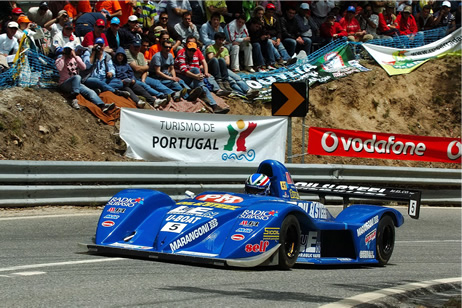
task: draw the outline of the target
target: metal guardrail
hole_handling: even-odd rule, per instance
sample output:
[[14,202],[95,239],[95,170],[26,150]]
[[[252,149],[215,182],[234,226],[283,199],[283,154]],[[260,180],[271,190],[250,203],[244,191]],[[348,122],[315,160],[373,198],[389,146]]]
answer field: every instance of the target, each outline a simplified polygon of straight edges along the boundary
[[[186,190],[197,192],[208,190],[242,192],[244,180],[257,169],[258,164],[210,164],[165,162],[161,163],[131,162],[74,162],[28,161],[0,161],[0,206],[11,206],[79,204],[83,205],[102,204],[120,190],[130,188],[145,188],[163,191],[177,200],[183,198]],[[342,183],[363,184],[379,186],[394,186],[418,188],[422,191],[422,204],[461,204],[461,169],[451,169],[387,167],[347,165],[327,165],[285,164],[295,181],[309,181],[331,183]],[[317,197],[303,195],[303,199],[317,200]],[[338,197],[327,200],[340,200]]]

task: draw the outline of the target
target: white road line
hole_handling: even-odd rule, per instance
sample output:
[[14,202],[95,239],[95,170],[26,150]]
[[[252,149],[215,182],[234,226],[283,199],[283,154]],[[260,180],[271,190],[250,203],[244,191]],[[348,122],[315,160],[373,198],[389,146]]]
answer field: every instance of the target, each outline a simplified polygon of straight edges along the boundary
[[12,267],[0,268],[0,272],[15,271],[19,270],[32,269],[48,267],[61,266],[69,265],[84,264],[92,263],[105,262],[110,262],[122,260],[126,260],[128,259],[120,258],[102,258],[104,259],[84,260],[74,261],[70,261],[51,263],[36,264],[26,265],[14,266]]
[[395,241],[395,243],[407,243],[405,244],[412,243],[449,243],[453,242],[454,243],[458,243],[462,242],[462,240],[422,240],[416,241],[411,240],[407,241]]
[[412,283],[400,286],[391,288],[387,288],[379,290],[373,292],[365,293],[350,297],[337,302],[324,305],[319,308],[350,308],[362,304],[366,304],[373,301],[377,301],[382,299],[387,296],[409,292],[420,289],[424,288],[428,288],[436,285],[461,282],[462,278],[460,277],[453,277],[455,278],[450,278],[434,280],[419,282]]
[[68,214],[59,214],[55,215],[51,214],[52,215],[31,216],[22,216],[8,217],[0,218],[0,221],[16,220],[29,219],[35,219],[48,218],[65,217],[84,216],[97,216],[101,215],[100,211],[99,213],[88,213]]
[[39,275],[46,274],[46,272],[36,271],[32,271],[28,272],[20,272],[12,273],[12,275],[24,276],[28,276]]

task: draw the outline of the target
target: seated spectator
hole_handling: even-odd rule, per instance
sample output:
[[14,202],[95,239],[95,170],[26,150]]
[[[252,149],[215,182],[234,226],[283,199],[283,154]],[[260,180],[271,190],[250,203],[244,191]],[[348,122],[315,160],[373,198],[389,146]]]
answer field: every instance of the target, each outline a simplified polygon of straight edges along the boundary
[[165,40],[161,43],[162,48],[160,52],[156,53],[153,57],[151,62],[149,66],[149,74],[155,78],[160,80],[163,84],[174,91],[175,91],[174,98],[173,96],[174,101],[178,101],[182,98],[185,98],[190,101],[194,101],[202,94],[202,90],[200,87],[192,90],[187,86],[183,80],[177,77],[174,67],[174,59],[171,53],[172,42]]
[[94,6],[94,11],[97,12],[102,12],[104,11],[108,13],[107,17],[106,18],[110,20],[113,17],[118,17],[122,16],[122,10],[119,1],[112,1],[108,0],[110,1],[96,1],[95,5]]
[[21,16],[18,18],[18,22],[19,28],[15,35],[19,42],[22,38],[24,34],[25,35],[30,39],[26,41],[25,42],[26,46],[36,51],[37,50],[37,46],[35,42],[35,41],[40,39],[44,37],[44,35],[43,30],[34,23],[31,22],[27,16]]
[[218,13],[212,13],[212,15],[209,22],[204,23],[200,28],[200,40],[202,41],[206,48],[211,45],[215,44],[214,35],[219,32],[224,32],[223,28],[220,25],[220,19],[221,15]]
[[42,27],[49,21],[53,18],[53,14],[52,13],[50,9],[49,11],[48,2],[46,1],[41,1],[38,7],[31,7],[29,10],[27,15],[30,20],[38,25]]
[[167,99],[162,100],[160,99],[156,99],[152,96],[138,83],[136,81],[133,70],[127,61],[127,57],[125,51],[121,46],[116,51],[113,59],[114,67],[115,65],[116,78],[122,80],[123,84],[123,90],[130,93],[130,98],[136,103],[138,108],[142,108],[145,106],[146,102],[138,97],[138,95],[144,97],[149,104],[156,107],[163,105],[167,103]]
[[289,56],[293,56],[300,50],[304,50],[308,56],[311,51],[311,40],[306,38],[305,39],[301,36],[302,32],[297,21],[296,17],[296,10],[292,7],[288,7],[285,16],[281,18],[281,31],[282,41],[287,50]]
[[236,17],[242,16],[244,17],[244,21],[246,21],[245,18],[242,5],[242,1],[233,1],[228,0],[226,3],[228,11],[228,15],[224,15],[225,21],[228,24],[234,20],[238,18]]
[[18,51],[19,45],[15,35],[19,27],[18,22],[10,21],[7,26],[6,33],[0,35],[0,64],[9,69],[9,62],[7,57],[10,55],[14,55]]
[[174,41],[173,45],[172,50],[177,50],[178,48],[181,44],[181,38],[176,32],[172,26],[168,25],[168,19],[169,21],[168,15],[166,12],[162,12],[161,14],[160,12],[159,20],[154,26],[150,28],[148,36],[150,41],[151,45],[158,43],[157,41],[156,43],[156,28],[159,27],[168,32],[170,36],[173,40]]
[[451,3],[448,1],[443,1],[442,5],[440,9],[440,10],[435,13],[434,14],[434,23],[435,27],[448,27],[448,33],[453,31],[454,29],[455,31],[455,19],[454,15],[450,12],[451,10]]
[[44,28],[51,32],[51,36],[52,38],[58,33],[62,31],[64,24],[65,24],[70,21],[69,16],[65,10],[61,10],[58,14],[59,15],[55,18],[45,23]]
[[123,82],[115,77],[115,69],[110,55],[104,51],[105,41],[100,37],[96,38],[90,56],[87,52],[83,57],[83,61],[86,66],[86,70],[81,73],[84,84],[91,89],[102,92],[109,91],[115,94],[127,98],[131,97],[129,92],[119,90],[123,88]]
[[213,14],[218,14],[220,17],[219,23],[225,23],[225,21],[224,16],[228,16],[228,11],[226,1],[215,1],[205,0],[205,4],[206,16],[207,20],[210,21],[212,17]]
[[113,51],[117,50],[120,47],[126,48],[128,49],[133,37],[126,32],[124,31],[120,31],[120,21],[118,17],[113,17],[110,23],[110,27],[106,30],[105,34],[110,48]]
[[145,58],[149,65],[150,58],[148,61],[149,50],[151,46],[149,40],[146,36],[144,36],[141,41],[141,45],[140,52],[141,53],[143,54]]
[[128,49],[131,43],[136,40],[141,40],[141,37],[143,33],[142,28],[138,22],[138,20],[137,16],[133,15],[132,15],[128,18],[128,22],[120,28],[119,32],[124,39],[124,40],[120,42],[121,46],[126,49]]
[[24,13],[21,8],[17,7],[11,10],[11,15],[4,21],[2,25],[1,32],[2,34],[7,32],[9,22],[14,21],[12,22],[17,22],[18,18],[22,15],[24,15]]
[[325,1],[311,1],[311,15],[315,24],[316,24],[320,30],[321,26],[326,20],[328,14],[335,6],[335,1],[331,0],[327,0]]
[[187,37],[192,36],[196,38],[198,41],[200,36],[198,31],[197,26],[192,23],[191,14],[190,12],[185,12],[182,17],[182,21],[174,26],[174,28],[177,33],[181,38],[181,43],[185,46]]
[[399,31],[401,36],[402,35],[407,35],[414,34],[418,32],[417,25],[414,18],[411,13],[411,6],[405,6],[403,10],[398,16],[396,19],[397,28]]
[[191,12],[192,10],[190,3],[188,0],[167,0],[165,8],[166,9],[162,8],[163,11],[166,11],[169,17],[168,21],[168,25],[172,27],[174,27],[174,26],[182,21],[183,14],[186,12]]
[[206,13],[205,12],[204,1],[202,0],[189,0],[190,6],[191,6],[192,20],[193,23],[198,26],[205,24],[207,21]]
[[[161,51],[162,51],[162,43],[165,41],[171,41],[170,36],[168,32],[164,30],[161,30],[159,36],[158,43],[155,44],[150,47],[145,57],[149,63],[150,62],[153,56],[157,53]],[[176,58],[172,49],[170,49],[170,53],[171,53],[173,58]]]
[[76,41],[74,36],[73,33],[74,28],[72,23],[71,22],[67,22],[63,27],[62,31],[59,32],[53,37],[51,46],[50,47],[51,52],[55,54],[56,56],[62,53],[64,46],[68,46],[73,45],[75,46]]
[[240,14],[237,18],[228,24],[225,28],[225,32],[227,39],[231,44],[229,47],[230,51],[230,67],[233,72],[240,72],[240,52],[243,51],[244,57],[243,62],[245,70],[251,73],[256,72],[253,68],[252,48],[251,39],[249,33],[245,24],[245,18],[244,14]]
[[[230,110],[219,107],[204,82],[206,78],[210,77],[206,61],[195,42],[187,42],[186,47],[178,52],[177,56],[175,59],[175,67],[177,76],[184,80],[189,87],[194,89],[200,87],[203,93],[200,97],[202,100],[211,106],[214,113],[226,113]],[[200,66],[201,62],[203,66],[204,72],[201,71]]]
[[102,13],[96,12],[88,12],[90,13],[85,13],[81,15],[77,21],[75,21],[75,32],[76,36],[81,37],[83,37],[88,33],[93,31],[97,21],[99,20],[103,20],[104,24],[106,23],[106,15]]
[[143,31],[147,31],[154,25],[155,19],[156,18],[158,14],[157,15],[156,3],[153,1],[142,0],[144,1],[136,1],[135,10],[134,15],[138,16],[138,23],[142,24]]
[[[137,6],[137,2],[140,6],[138,7],[141,7],[141,3],[139,1],[133,0],[118,0],[119,4],[121,8],[122,14],[117,17],[120,19],[122,25],[126,24],[128,21],[129,16],[135,15],[139,17],[140,17],[142,13],[140,9],[138,10],[139,14],[135,14],[135,7]],[[151,2],[155,2],[153,1],[148,1]]]
[[346,13],[345,17],[341,19],[339,23],[342,27],[347,33],[348,40],[358,42],[367,41],[368,39],[372,39],[372,35],[367,35],[365,30],[362,30],[358,21],[355,17],[356,10],[354,6],[349,6]]
[[281,24],[279,18],[275,15],[276,9],[274,3],[268,3],[263,17],[264,27],[266,31],[270,36],[269,40],[272,44],[274,54],[280,65],[285,64],[290,58],[290,57],[284,45],[281,41],[282,36],[281,33]]
[[216,32],[214,38],[215,44],[208,46],[205,53],[208,67],[210,73],[215,79],[219,87],[224,90],[233,91],[229,82],[228,73],[228,68],[230,61],[229,53],[224,44],[226,38],[225,34],[221,32]]
[[[252,46],[252,54],[254,66],[257,72],[266,72],[265,61],[265,57],[264,59],[262,48],[268,46],[268,35],[264,33],[262,21],[258,18],[252,18],[247,22],[246,26],[249,32],[249,37],[251,38],[250,42]],[[275,69],[274,67],[271,69]],[[274,61],[274,55],[273,58]]]
[[361,30],[366,31],[366,33],[363,38],[363,42],[371,39],[377,39],[378,37],[377,33],[376,33],[379,21],[379,19],[378,15],[374,14],[373,15],[372,7],[370,4],[366,4],[363,9],[358,15],[358,21],[360,25],[361,29]]
[[311,52],[311,47],[313,43],[319,41],[318,37],[320,37],[320,33],[319,29],[316,24],[312,19],[310,15],[310,6],[306,3],[302,3],[300,6],[299,14],[296,15],[295,18],[298,24],[301,34],[300,34],[304,42],[308,45],[310,45],[310,54]]
[[432,13],[431,12],[432,8],[431,5],[426,4],[428,5],[423,6],[422,10],[416,15],[416,21],[417,27],[419,31],[423,31],[430,30],[434,28],[434,18]]
[[386,7],[384,12],[379,14],[379,19],[378,34],[384,35],[387,36],[395,36],[400,35],[395,21],[396,17],[394,13],[395,5],[394,3],[387,3]]
[[347,35],[346,31],[343,28],[339,23],[335,21],[336,17],[333,13],[329,13],[326,20],[321,26],[321,35],[326,38],[330,40],[334,40],[342,37],[346,37]]
[[87,33],[84,37],[82,44],[83,47],[87,47],[92,48],[94,44],[95,46],[96,39],[100,38],[103,40],[104,44],[105,51],[112,52],[108,44],[106,36],[104,32],[105,26],[105,21],[102,19],[98,19],[95,24],[94,29],[93,31]]
[[81,77],[78,72],[85,70],[86,66],[82,59],[75,53],[73,44],[69,44],[65,46],[64,45],[62,57],[56,59],[55,63],[60,76],[58,88],[63,92],[70,95],[71,102],[71,106],[76,109],[80,109],[78,102],[76,98],[79,94],[99,107],[104,112],[115,108],[115,104],[105,104],[101,99],[96,92],[87,87],[81,83]]
[[140,51],[141,47],[141,40],[135,40],[130,46],[129,50],[125,52],[127,56],[127,61],[133,70],[138,83],[151,95],[162,99],[167,98],[167,102],[171,101],[171,96],[175,92],[164,85],[158,80],[148,75],[149,67],[143,55]]
[[[63,9],[65,10],[67,15],[68,15],[69,19],[71,22],[76,20],[79,14],[77,10],[78,4],[79,1],[69,1],[64,7]],[[80,15],[82,14],[84,13],[80,13]],[[59,12],[58,15],[59,17]]]

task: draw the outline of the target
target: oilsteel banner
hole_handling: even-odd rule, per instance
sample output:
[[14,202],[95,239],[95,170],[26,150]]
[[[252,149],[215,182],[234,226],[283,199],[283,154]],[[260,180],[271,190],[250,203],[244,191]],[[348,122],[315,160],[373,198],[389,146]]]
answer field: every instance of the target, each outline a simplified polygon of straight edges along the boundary
[[393,134],[326,128],[310,127],[309,132],[308,153],[316,155],[347,156],[354,157],[405,160],[427,161],[451,163],[461,163],[462,144],[460,138],[449,138]]
[[[462,29],[460,28],[445,37],[437,41],[420,47],[407,49],[400,49],[370,44],[364,44],[362,45],[367,51],[389,75],[396,75],[408,73],[415,69],[430,59],[442,57],[449,54],[456,54],[460,56],[461,51]],[[414,39],[424,39],[424,34],[421,31],[414,36],[402,36],[403,40],[405,37],[409,40]]]
[[171,112],[162,112],[151,110],[139,110],[127,108],[122,108],[121,114],[120,135],[127,145],[126,156],[136,159],[151,161],[217,162],[260,162],[266,159],[274,159],[284,163],[287,134],[288,117],[269,117],[203,114]]

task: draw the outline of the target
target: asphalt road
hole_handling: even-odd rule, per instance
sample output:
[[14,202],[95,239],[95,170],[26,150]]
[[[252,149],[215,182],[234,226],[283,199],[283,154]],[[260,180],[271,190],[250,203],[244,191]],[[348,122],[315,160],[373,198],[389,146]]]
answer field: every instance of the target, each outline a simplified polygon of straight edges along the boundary
[[[270,307],[318,307],[365,293],[415,282],[446,278],[461,277],[461,208],[434,208],[422,207],[420,220],[413,220],[407,217],[403,226],[397,229],[395,250],[389,264],[385,267],[327,267],[297,266],[288,272],[269,269],[231,269],[134,259],[98,256],[81,253],[76,243],[86,241],[94,234],[100,210],[67,211],[56,209],[46,213],[30,211],[15,213],[2,212],[0,218],[0,306],[5,307],[188,307],[210,306],[235,307],[264,305]],[[332,206],[331,211],[336,214],[341,208]],[[399,209],[405,214],[405,208]]]

